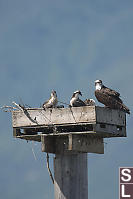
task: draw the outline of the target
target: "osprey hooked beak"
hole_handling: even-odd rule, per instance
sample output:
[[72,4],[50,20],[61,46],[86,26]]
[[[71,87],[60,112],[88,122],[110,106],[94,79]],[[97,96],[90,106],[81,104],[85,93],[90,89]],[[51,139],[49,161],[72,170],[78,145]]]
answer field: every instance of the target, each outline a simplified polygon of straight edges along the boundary
[[82,96],[81,90],[80,92],[79,90],[79,94]]

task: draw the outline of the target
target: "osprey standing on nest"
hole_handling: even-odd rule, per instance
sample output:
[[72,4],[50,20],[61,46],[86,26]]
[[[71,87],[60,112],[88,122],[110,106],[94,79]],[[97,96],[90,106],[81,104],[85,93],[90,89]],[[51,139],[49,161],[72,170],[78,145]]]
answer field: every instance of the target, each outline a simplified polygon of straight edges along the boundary
[[111,89],[106,87],[102,84],[102,80],[96,80],[95,83],[96,90],[95,91],[95,95],[98,101],[103,104],[107,107],[114,109],[119,109],[129,114],[130,114],[130,110],[125,106],[120,98],[120,94],[114,90]]
[[51,97],[50,95],[49,101],[48,99],[47,101],[43,103],[42,107],[45,109],[46,108],[52,108],[56,107],[58,102],[57,97],[56,91],[53,90],[51,93]]
[[70,105],[71,107],[75,107],[86,106],[86,105],[80,98],[79,100],[79,95],[83,96],[82,95],[82,93],[78,90],[74,92],[70,101]]

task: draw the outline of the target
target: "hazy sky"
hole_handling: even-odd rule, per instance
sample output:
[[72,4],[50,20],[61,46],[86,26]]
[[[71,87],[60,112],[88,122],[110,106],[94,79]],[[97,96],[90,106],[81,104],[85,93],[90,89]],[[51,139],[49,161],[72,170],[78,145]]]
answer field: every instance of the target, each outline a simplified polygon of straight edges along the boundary
[[[107,0],[25,0],[0,0],[0,87],[1,93],[0,106],[6,105],[10,105],[13,100],[19,103],[22,101],[34,107],[39,107],[41,103],[48,98],[52,89],[56,90],[60,100],[69,103],[72,92],[78,89],[82,91],[83,95],[82,99],[89,97],[94,98],[94,81],[101,78],[107,87],[108,86],[119,91],[125,104],[133,111],[132,105],[133,101],[132,83],[133,71],[133,0],[116,0],[109,1]],[[0,194],[2,199],[19,199],[28,198],[53,199],[53,186],[48,174],[46,167],[46,158],[45,154],[41,152],[41,145],[36,143],[28,143],[24,141],[12,138],[11,114],[0,111],[1,122],[0,143]],[[118,166],[133,166],[133,158],[132,154],[133,148],[133,136],[132,131],[133,125],[132,114],[127,117],[127,138],[118,138],[105,140],[105,155],[88,154],[89,180],[89,199],[118,198]],[[36,162],[32,153],[32,146],[37,157]],[[52,165],[52,155],[51,157],[51,167]]]

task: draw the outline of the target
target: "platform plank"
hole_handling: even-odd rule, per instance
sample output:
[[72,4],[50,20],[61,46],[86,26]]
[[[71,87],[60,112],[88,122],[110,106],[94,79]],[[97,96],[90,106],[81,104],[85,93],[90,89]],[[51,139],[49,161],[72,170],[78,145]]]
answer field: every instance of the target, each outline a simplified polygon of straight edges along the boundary
[[40,126],[45,126],[56,125],[71,124],[86,123],[90,124],[101,123],[116,125],[125,126],[126,124],[126,114],[120,110],[116,110],[102,107],[90,106],[85,106],[83,107],[63,108],[59,108],[47,109],[46,111],[40,108],[34,109],[26,109],[26,111],[13,111],[12,114],[12,123],[13,127],[30,127],[35,126],[33,127]]

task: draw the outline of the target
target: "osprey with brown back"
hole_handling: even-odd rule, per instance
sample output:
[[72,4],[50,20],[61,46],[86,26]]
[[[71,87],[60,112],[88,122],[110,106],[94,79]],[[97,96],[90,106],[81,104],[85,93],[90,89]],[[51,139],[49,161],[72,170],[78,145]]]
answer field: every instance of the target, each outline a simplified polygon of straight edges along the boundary
[[107,107],[114,109],[119,109],[129,114],[130,114],[130,112],[129,108],[124,105],[123,102],[120,98],[120,94],[114,90],[111,89],[106,87],[106,86],[103,85],[102,80],[96,80],[95,83],[96,90],[95,91],[95,95],[98,101],[103,104]]

